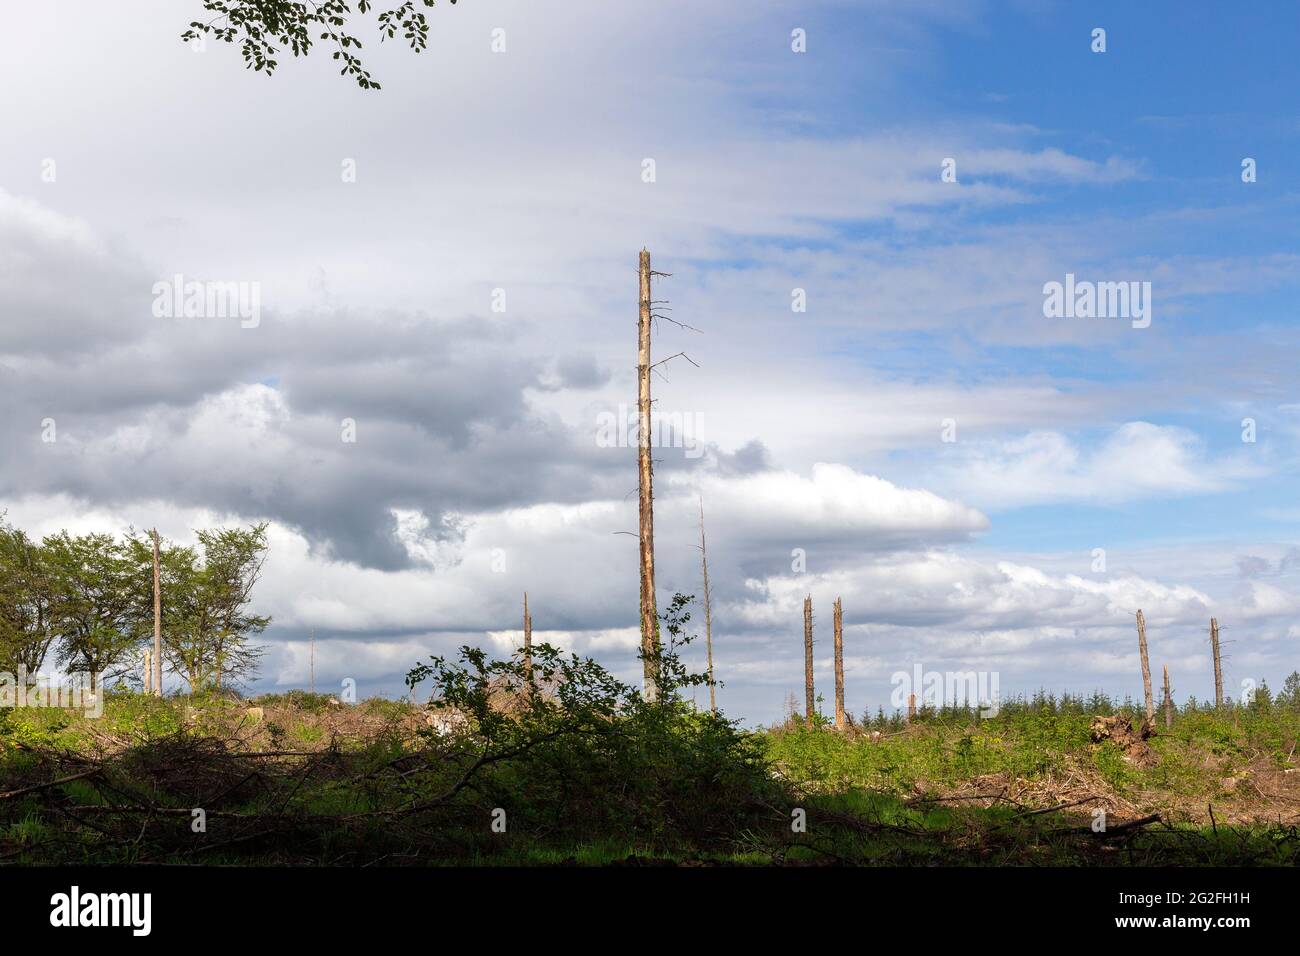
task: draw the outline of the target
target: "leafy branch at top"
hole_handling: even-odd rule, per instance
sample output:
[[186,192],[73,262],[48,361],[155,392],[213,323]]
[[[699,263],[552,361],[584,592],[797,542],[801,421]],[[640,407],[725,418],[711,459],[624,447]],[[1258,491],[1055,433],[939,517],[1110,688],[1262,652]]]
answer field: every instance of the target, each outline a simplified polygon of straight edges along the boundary
[[362,48],[361,40],[346,31],[353,16],[376,13],[381,40],[395,38],[399,32],[412,51],[417,53],[427,48],[428,26],[426,15],[415,6],[432,7],[437,0],[404,0],[397,8],[375,11],[374,0],[355,0],[355,12],[351,0],[202,0],[204,11],[214,15],[209,21],[193,21],[181,38],[190,43],[208,35],[223,42],[239,45],[247,68],[271,75],[278,65],[277,54],[286,48],[296,57],[307,56],[316,40],[332,42],[335,47],[331,57],[341,64],[340,75],[352,75],[362,89],[381,89],[354,51]]

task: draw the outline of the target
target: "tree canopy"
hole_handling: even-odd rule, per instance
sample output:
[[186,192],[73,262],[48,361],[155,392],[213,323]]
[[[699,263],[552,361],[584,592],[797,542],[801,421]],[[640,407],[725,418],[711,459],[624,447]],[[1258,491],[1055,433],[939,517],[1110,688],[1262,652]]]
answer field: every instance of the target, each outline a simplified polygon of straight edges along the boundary
[[[129,679],[139,670],[141,653],[151,644],[153,632],[153,542],[148,534],[131,530],[120,540],[109,534],[70,535],[66,530],[35,542],[25,532],[0,522],[0,671],[25,674],[34,679],[50,655],[65,672],[87,674],[98,680]],[[164,663],[195,691],[217,688],[252,675],[262,651],[250,641],[270,624],[270,617],[252,613],[248,608],[267,553],[266,524],[198,530],[196,547],[160,542],[159,557]]]

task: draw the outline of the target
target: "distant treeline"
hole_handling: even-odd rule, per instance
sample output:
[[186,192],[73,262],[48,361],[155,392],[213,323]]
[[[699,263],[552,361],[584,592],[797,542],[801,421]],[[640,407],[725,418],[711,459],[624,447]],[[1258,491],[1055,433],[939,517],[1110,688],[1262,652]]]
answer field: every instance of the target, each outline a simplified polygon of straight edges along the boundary
[[[969,723],[988,716],[1014,717],[1025,714],[1109,716],[1115,714],[1141,716],[1145,707],[1129,698],[1114,698],[1100,691],[1087,695],[1077,695],[1066,692],[1059,695],[1041,690],[1031,695],[1021,695],[1001,700],[994,715],[988,707],[949,702],[940,706],[918,704],[915,720],[951,721]],[[1293,671],[1285,680],[1281,691],[1275,695],[1263,680],[1246,704],[1226,699],[1222,711],[1266,712],[1276,708],[1300,712],[1300,672]],[[874,714],[854,721],[863,730],[897,731],[906,727],[908,722],[905,712],[898,710],[888,712],[881,706]],[[1191,695],[1183,705],[1171,704],[1172,713],[1183,716],[1216,711],[1213,700],[1202,701]],[[795,709],[792,696],[786,703],[787,723],[804,725],[804,717]],[[1157,702],[1156,721],[1162,720],[1163,702]]]
[[[145,650],[152,646],[154,627],[153,541],[150,534],[130,529],[121,538],[106,534],[72,535],[64,531],[37,541],[3,521],[0,514],[0,671],[16,674],[24,670],[30,681],[47,666],[109,682],[138,680]],[[198,545],[186,547],[160,539],[159,550],[163,659],[165,668],[184,679],[191,691],[210,690],[247,677],[255,670],[261,651],[248,640],[265,629],[271,618],[250,613],[247,609],[267,551],[266,523],[244,528],[219,528],[197,531]]]

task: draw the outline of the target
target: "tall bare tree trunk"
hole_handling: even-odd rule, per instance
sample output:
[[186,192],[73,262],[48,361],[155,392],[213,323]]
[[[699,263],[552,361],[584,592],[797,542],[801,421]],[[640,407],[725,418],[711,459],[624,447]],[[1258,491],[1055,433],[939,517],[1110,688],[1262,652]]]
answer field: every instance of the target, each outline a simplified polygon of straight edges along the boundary
[[152,658],[150,650],[145,650],[144,655],[144,674],[143,687],[146,694],[152,694]]
[[1143,681],[1146,719],[1150,721],[1154,715],[1154,709],[1152,687],[1144,613],[1139,609],[1136,614],[1142,675]]
[[916,714],[916,697],[915,693],[910,693],[908,699],[908,723],[914,721]]
[[640,284],[640,305],[638,329],[638,441],[641,639],[645,698],[653,702],[659,697],[658,650],[658,628],[654,568],[653,507],[651,434],[651,261],[649,252],[643,248],[640,254],[639,268]]
[[1219,626],[1216,618],[1211,618],[1211,637],[1215,686],[1215,699],[1216,709],[1221,709],[1223,705],[1223,689],[1219,632]]
[[162,655],[161,616],[160,555],[159,535],[156,528],[152,531],[153,555],[154,620],[154,641],[152,665],[153,669],[152,687],[154,695],[161,696]]
[[837,597],[834,606],[833,619],[834,641],[835,714],[835,725],[837,730],[842,731],[846,729],[846,717],[844,701],[843,641],[842,636],[842,604],[841,599]]
[[1164,699],[1163,704],[1165,723],[1167,729],[1172,726],[1172,705],[1168,667],[1164,664],[1163,669]]
[[811,595],[805,597],[804,608],[804,632],[806,719],[809,725],[813,724],[816,712],[816,705],[814,691],[813,660],[813,620]]
[[716,687],[714,673],[713,652],[711,634],[711,595],[708,570],[704,515],[701,495],[700,500],[700,528],[703,582],[703,590],[706,632],[707,667],[711,712],[716,713]]
[[529,610],[527,591],[524,595],[523,618],[524,646],[524,666],[527,682],[527,694],[531,696],[534,683],[532,665],[532,633],[531,616]]

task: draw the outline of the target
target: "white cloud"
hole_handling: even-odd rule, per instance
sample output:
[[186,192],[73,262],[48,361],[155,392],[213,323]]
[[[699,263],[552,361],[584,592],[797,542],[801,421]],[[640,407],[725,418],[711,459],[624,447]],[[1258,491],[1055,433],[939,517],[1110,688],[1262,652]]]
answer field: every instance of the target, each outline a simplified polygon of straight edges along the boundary
[[964,497],[992,508],[1072,501],[1115,503],[1159,496],[1213,493],[1233,487],[1265,473],[1263,466],[1241,455],[1208,456],[1200,438],[1184,428],[1131,421],[1116,429],[1090,451],[1060,432],[1040,431],[1012,440],[977,440],[954,444],[944,471],[944,482]]
[[690,501],[696,492],[705,496],[711,525],[726,527],[728,534],[756,540],[777,540],[792,543],[818,541],[830,538],[852,538],[860,548],[870,550],[880,542],[896,546],[900,538],[910,544],[928,540],[960,538],[986,529],[989,521],[977,511],[922,489],[901,488],[877,476],[858,473],[844,464],[815,463],[808,478],[789,471],[764,471],[742,476],[671,474],[666,489]]

